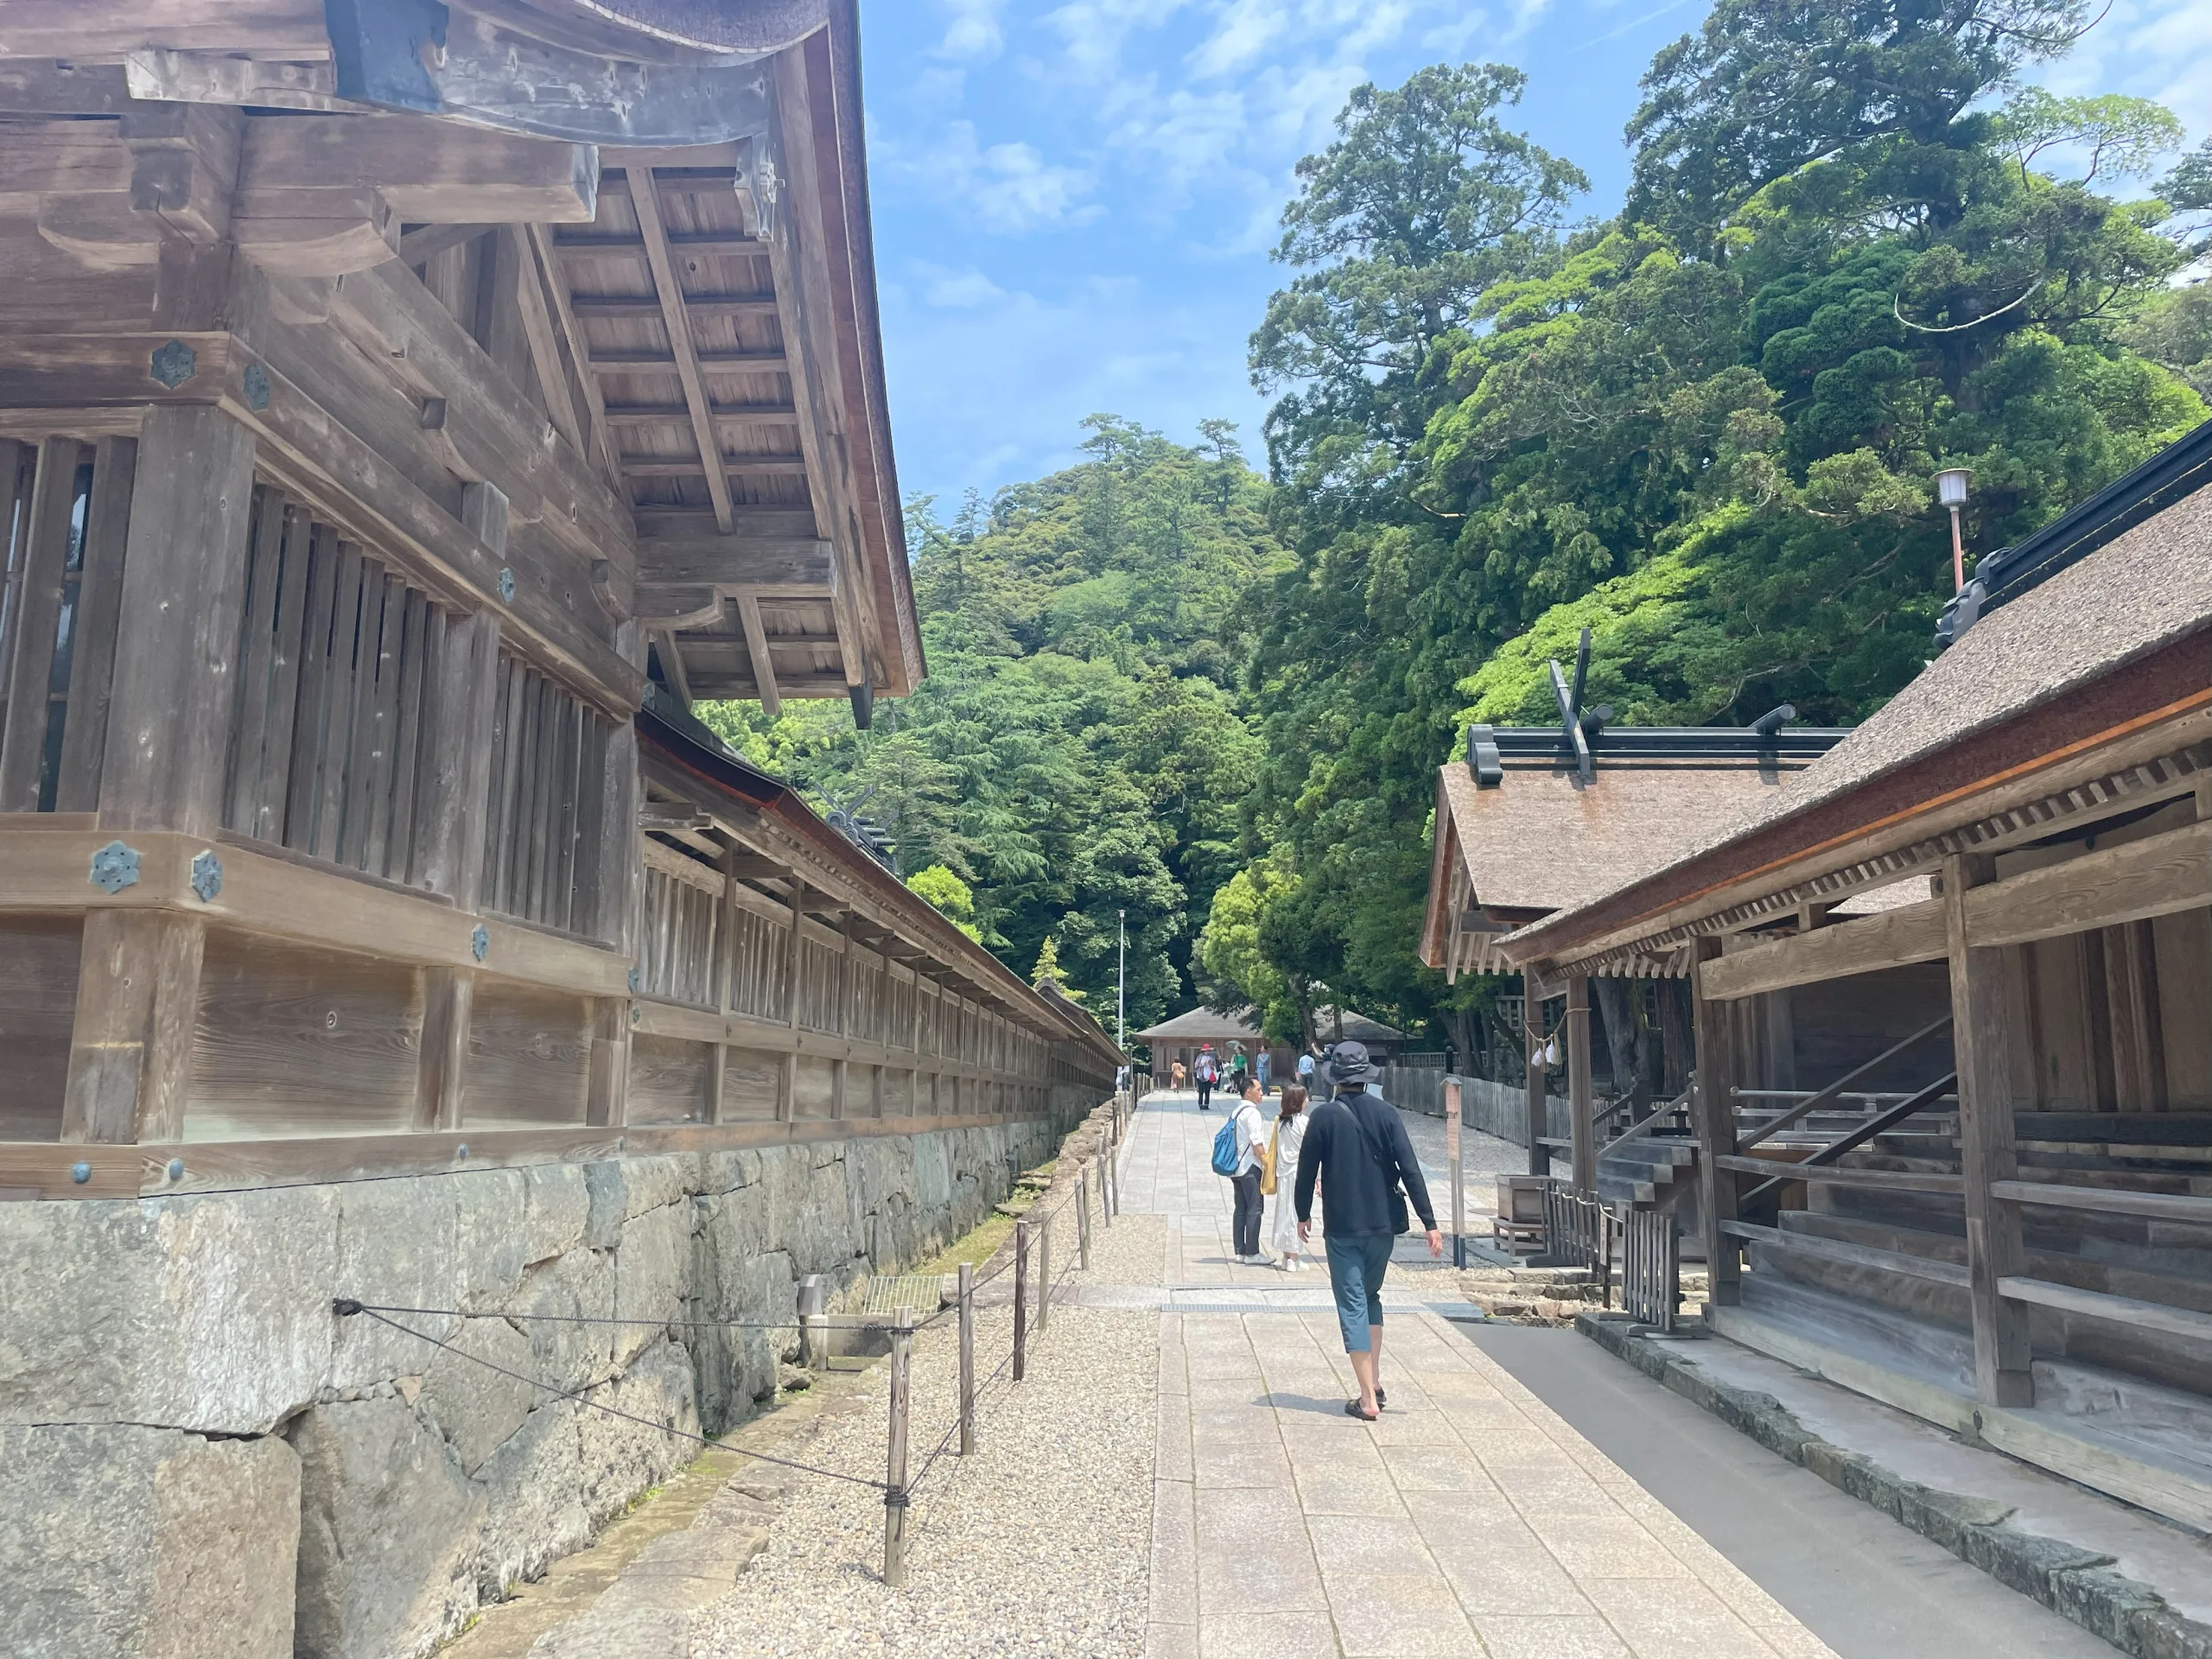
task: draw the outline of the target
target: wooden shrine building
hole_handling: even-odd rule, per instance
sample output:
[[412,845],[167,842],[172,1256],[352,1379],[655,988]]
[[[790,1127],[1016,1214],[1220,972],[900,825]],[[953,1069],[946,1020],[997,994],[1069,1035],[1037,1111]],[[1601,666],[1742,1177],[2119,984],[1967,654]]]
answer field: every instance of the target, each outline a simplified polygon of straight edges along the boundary
[[424,1168],[454,1159],[557,1159],[639,1133],[741,1145],[807,1120],[1033,1115],[1109,1089],[1116,1055],[1092,1022],[1030,991],[779,786],[735,762],[687,718],[693,697],[847,698],[858,721],[923,677],[884,398],[850,0],[465,0],[362,5],[332,0],[16,0],[0,46],[0,499],[8,508],[0,671],[0,1196],[76,1198]]
[[[1795,727],[1787,705],[1751,728],[1637,728],[1613,725],[1610,708],[1583,709],[1589,645],[1586,630],[1571,677],[1550,665],[1562,722],[1548,728],[1470,728],[1465,759],[1439,768],[1432,868],[1421,947],[1421,961],[1447,974],[1522,972],[1498,950],[1512,931],[1575,906],[1618,881],[1624,871],[1653,868],[1700,842],[1733,817],[1758,810],[1783,782],[1827,753],[1845,734],[1840,730]],[[1579,1190],[1598,1192],[1603,1122],[1595,1097],[1589,976],[1522,974],[1521,1025],[1527,1076],[1529,1171],[1548,1173],[1555,1138],[1546,1135],[1546,1046],[1564,1051],[1572,1116],[1565,1146]],[[1687,971],[1685,955],[1669,950],[1611,963],[1597,987],[1612,1052],[1613,1110],[1642,1119],[1655,1091],[1630,1057],[1630,1028],[1647,1030],[1646,1058],[1662,1082],[1688,1067],[1687,1000],[1671,994]],[[1544,1003],[1565,998],[1560,1031],[1548,1038]]]
[[[1946,619],[1942,654],[1830,754],[1700,844],[1507,935],[1500,956],[1548,979],[1610,973],[1663,957],[1694,963],[1697,1122],[1713,1329],[1802,1368],[2190,1527],[2212,1529],[2212,424],[2017,546],[1987,557]],[[1801,1074],[1786,1107],[1758,1085],[1763,1048],[1791,1032]],[[1885,1009],[1849,1052],[1807,1052],[1806,1032]],[[1906,901],[1851,918],[1846,902],[1886,893]],[[1855,1115],[1834,1116],[1850,1089],[1873,1090]]]
[[[11,1520],[0,1651],[65,1659],[188,1651],[258,1659],[382,1659],[426,1653],[571,1550],[781,1387],[801,1280],[846,1296],[969,1230],[1112,1090],[1119,1054],[1089,1014],[1033,990],[911,892],[873,849],[724,748],[693,715],[694,698],[838,698],[859,723],[924,677],[883,391],[852,0],[11,0],[0,12],[0,1508]],[[366,1302],[416,1310],[407,1330],[348,1315]]]

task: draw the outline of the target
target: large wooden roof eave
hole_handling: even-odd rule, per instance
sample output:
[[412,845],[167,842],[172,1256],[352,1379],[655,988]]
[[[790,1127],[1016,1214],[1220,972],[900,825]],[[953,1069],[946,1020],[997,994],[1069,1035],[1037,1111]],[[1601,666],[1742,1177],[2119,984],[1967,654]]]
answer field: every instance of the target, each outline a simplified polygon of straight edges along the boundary
[[830,0],[830,20],[817,54],[810,51],[810,66],[819,57],[834,90],[835,143],[845,266],[850,274],[851,309],[839,308],[840,326],[856,385],[848,390],[855,407],[863,410],[867,441],[856,459],[863,497],[873,508],[867,530],[879,553],[872,566],[880,606],[890,619],[896,652],[888,664],[892,695],[907,695],[927,674],[906,554],[906,530],[890,429],[872,232],[872,216],[864,137],[856,0]]
[[[410,10],[288,0],[226,8],[214,0],[22,0],[0,51],[43,71],[12,83],[9,107],[34,114],[132,116],[181,109],[255,127],[297,115],[444,127],[459,144],[564,147],[590,168],[582,215],[503,208],[480,188],[465,224],[388,196],[388,232],[407,265],[508,224],[546,278],[539,312],[526,318],[534,353],[573,361],[576,383],[547,385],[548,419],[639,514],[636,543],[652,547],[671,526],[641,516],[701,499],[696,490],[638,487],[690,456],[712,495],[723,579],[637,595],[670,680],[686,689],[685,637],[703,627],[702,696],[849,696],[863,724],[877,696],[910,694],[927,673],[906,565],[880,346],[861,106],[857,11],[851,0],[612,0],[584,9],[557,0],[460,0],[422,12],[444,16],[439,52],[408,50]],[[683,370],[682,424],[697,441],[677,457],[655,432],[632,447],[640,409],[677,393],[634,378],[625,393],[602,395],[601,342],[617,365],[643,365],[635,344],[576,311],[604,296],[564,292],[563,248],[611,238],[554,223],[590,219],[601,152],[619,199],[625,162],[648,156],[679,175],[695,155],[732,169],[741,201],[766,204],[799,240],[778,274],[806,279],[808,325],[747,367],[743,351],[691,346],[691,330],[724,297],[653,235],[630,236],[657,259],[652,295],[671,338],[651,342]],[[342,245],[294,244],[294,228],[269,219],[238,245],[256,265],[310,280],[391,257],[368,220]],[[816,522],[797,527],[739,521],[735,505],[797,506],[785,476],[806,473]],[[819,397],[775,403],[769,376],[804,357]],[[600,598],[628,607],[632,550],[623,536]],[[697,574],[707,541],[677,524],[678,564]],[[813,423],[801,455],[783,429],[803,419]],[[789,164],[763,175],[761,160],[778,144]],[[788,336],[797,301],[777,296]],[[702,378],[694,356],[715,356]]]
[[2000,722],[1961,733],[1955,741],[1796,810],[1778,814],[1582,906],[1535,921],[1498,941],[1500,954],[1516,964],[1560,964],[1669,947],[1694,935],[1755,925],[1760,917],[1882,887],[1930,868],[1948,851],[1995,850],[2144,803],[2192,791],[2212,767],[2212,608],[2202,626]]

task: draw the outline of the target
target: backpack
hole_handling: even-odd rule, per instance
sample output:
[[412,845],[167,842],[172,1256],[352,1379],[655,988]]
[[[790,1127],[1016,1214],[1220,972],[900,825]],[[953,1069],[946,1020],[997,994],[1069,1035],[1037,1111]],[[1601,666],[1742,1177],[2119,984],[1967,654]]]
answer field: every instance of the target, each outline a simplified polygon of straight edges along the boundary
[[1216,1173],[1225,1178],[1235,1178],[1240,1160],[1236,1143],[1236,1115],[1232,1113],[1227,1121],[1224,1122],[1214,1140],[1211,1154],[1211,1166]]

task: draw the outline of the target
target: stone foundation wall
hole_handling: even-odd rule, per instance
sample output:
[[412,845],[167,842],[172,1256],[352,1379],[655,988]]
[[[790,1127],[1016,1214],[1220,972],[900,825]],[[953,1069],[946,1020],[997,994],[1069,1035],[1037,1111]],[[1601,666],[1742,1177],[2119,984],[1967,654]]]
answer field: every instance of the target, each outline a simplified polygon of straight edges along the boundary
[[574,1548],[697,1449],[666,1434],[568,1402],[362,1317],[334,1317],[333,1299],[475,1313],[636,1318],[636,1325],[416,1318],[407,1322],[510,1370],[665,1426],[714,1434],[773,1394],[790,1332],[670,1330],[666,1319],[788,1319],[802,1274],[840,1281],[909,1265],[981,1220],[1020,1170],[1052,1156],[1059,1130],[1041,1122],[994,1128],[133,1201],[0,1205],[0,1653],[36,1658],[399,1659],[424,1653],[483,1604]]

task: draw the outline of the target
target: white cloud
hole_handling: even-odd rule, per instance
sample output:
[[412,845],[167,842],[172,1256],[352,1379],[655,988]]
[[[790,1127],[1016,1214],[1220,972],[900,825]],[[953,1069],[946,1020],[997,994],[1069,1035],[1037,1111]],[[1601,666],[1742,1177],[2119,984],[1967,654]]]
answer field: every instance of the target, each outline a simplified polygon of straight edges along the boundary
[[1421,37],[1421,45],[1427,51],[1450,60],[1465,60],[1477,35],[1492,28],[1488,15],[1479,9],[1467,8],[1458,16],[1427,29]]
[[1070,0],[1047,15],[1045,21],[1061,37],[1065,66],[1076,74],[1090,79],[1107,79],[1118,76],[1124,48],[1133,33],[1161,29],[1189,3],[1189,0]]
[[1036,146],[1023,141],[982,145],[973,121],[947,122],[933,142],[921,147],[878,142],[878,152],[899,175],[912,180],[935,199],[950,203],[985,230],[1007,235],[1090,223],[1106,210],[1090,200],[1097,181],[1088,169],[1048,162]]
[[1007,292],[975,268],[956,272],[916,261],[915,272],[922,279],[924,303],[940,309],[971,309],[1003,302],[1008,298]]
[[1202,78],[1232,73],[1255,62],[1287,33],[1290,21],[1279,0],[1230,0],[1219,15],[1212,34],[1187,60],[1194,73]]
[[943,8],[950,14],[945,32],[935,49],[934,55],[954,62],[984,63],[997,57],[1004,47],[1001,17],[1006,0],[942,0]]

